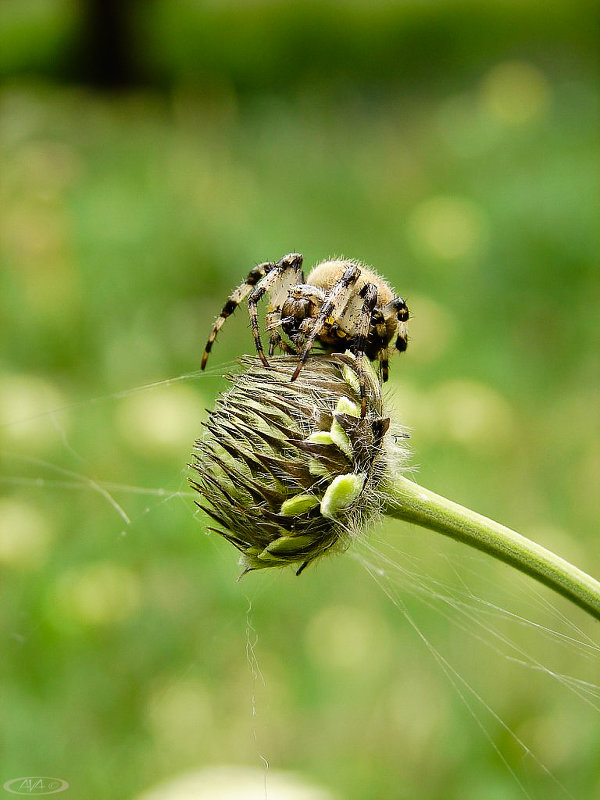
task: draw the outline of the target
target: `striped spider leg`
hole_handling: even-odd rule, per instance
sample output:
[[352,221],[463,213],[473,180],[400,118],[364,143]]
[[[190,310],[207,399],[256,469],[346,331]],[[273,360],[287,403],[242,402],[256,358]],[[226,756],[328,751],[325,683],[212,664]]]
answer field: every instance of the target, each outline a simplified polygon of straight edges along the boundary
[[346,269],[341,277],[326,294],[316,317],[309,330],[298,364],[292,377],[292,381],[296,380],[302,367],[305,362],[316,339],[321,338],[325,328],[332,328],[337,319],[348,304],[352,296],[347,290],[356,283],[361,273],[360,268],[353,264]]
[[[303,280],[301,268],[302,262],[302,256],[295,254],[291,254],[276,262],[264,262],[254,267],[249,273],[245,281],[233,291],[227,300],[213,326],[203,353],[200,368],[204,370],[215,339],[226,320],[236,309],[243,300],[250,295],[248,303],[252,329],[258,353],[264,363],[268,366],[261,344],[256,311],[256,304],[268,289],[283,275],[290,275],[283,282],[291,285],[297,281],[299,276]],[[273,347],[280,342],[280,335],[276,332],[270,336],[274,342]],[[272,309],[271,314],[276,313],[276,309]]]

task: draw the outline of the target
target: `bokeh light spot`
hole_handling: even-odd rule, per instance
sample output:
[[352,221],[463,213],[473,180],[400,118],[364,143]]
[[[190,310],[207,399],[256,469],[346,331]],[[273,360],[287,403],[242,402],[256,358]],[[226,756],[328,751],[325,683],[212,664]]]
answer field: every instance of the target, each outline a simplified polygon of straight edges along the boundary
[[136,452],[160,456],[170,452],[187,452],[199,433],[199,424],[203,411],[199,397],[190,389],[183,386],[167,386],[153,389],[151,393],[134,393],[124,398],[118,408],[116,422],[121,435]]
[[3,375],[0,384],[0,439],[8,449],[12,447],[19,447],[20,451],[31,448],[38,453],[55,444],[64,433],[67,422],[64,400],[56,387],[44,379],[31,375]]
[[165,749],[170,753],[193,755],[202,749],[203,743],[210,732],[212,721],[212,709],[209,691],[201,681],[196,679],[174,679],[170,684],[156,686],[148,701],[147,714],[148,723],[158,747],[161,751]]
[[19,569],[25,569],[36,568],[42,563],[47,552],[51,537],[50,531],[47,521],[38,511],[18,500],[10,498],[1,498],[0,503],[0,564]]
[[328,790],[307,782],[300,776],[290,772],[284,772],[269,768],[267,774],[264,768],[233,765],[222,765],[180,775],[163,784],[137,796],[134,800],[264,800],[265,796],[273,800],[338,800]]
[[543,72],[531,63],[519,61],[512,61],[498,64],[483,79],[480,90],[481,104],[490,116],[508,126],[524,125],[543,116],[549,107],[551,96],[551,87]]
[[487,219],[481,207],[469,199],[453,196],[436,196],[424,201],[415,208],[409,220],[409,231],[415,251],[426,258],[432,257],[449,261],[472,255],[483,245],[487,237]]
[[139,608],[141,601],[141,587],[138,577],[130,570],[118,564],[110,562],[102,562],[81,567],[65,573],[58,579],[55,589],[53,610],[61,620],[89,626],[110,625],[124,621],[133,615]]
[[370,671],[380,666],[386,655],[385,639],[380,628],[380,621],[365,611],[349,606],[335,605],[323,609],[312,619],[306,634],[306,645],[311,658],[318,664],[329,669],[356,672]]
[[454,380],[443,383],[435,393],[435,402],[440,420],[439,432],[446,437],[471,449],[485,452],[497,450],[504,451],[513,441],[516,426],[513,411],[508,401],[492,388],[480,382],[468,380]]

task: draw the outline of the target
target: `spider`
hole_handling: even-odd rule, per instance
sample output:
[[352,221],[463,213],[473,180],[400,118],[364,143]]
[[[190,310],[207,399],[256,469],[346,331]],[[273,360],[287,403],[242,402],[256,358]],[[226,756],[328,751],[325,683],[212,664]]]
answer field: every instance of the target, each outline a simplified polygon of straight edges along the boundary
[[269,356],[273,355],[276,348],[300,357],[291,381],[297,378],[313,346],[317,341],[328,353],[350,351],[356,357],[361,397],[361,416],[366,414],[365,380],[361,361],[365,355],[371,360],[378,360],[381,381],[388,380],[388,350],[395,337],[394,347],[401,352],[406,351],[409,311],[404,299],[396,296],[384,280],[370,269],[352,260],[327,260],[316,265],[305,279],[302,269],[303,256],[292,252],[277,262],[265,262],[253,268],[246,279],[229,297],[213,326],[202,357],[201,370],[205,368],[214,341],[225,321],[248,296],[248,309],[256,350],[264,365],[269,366],[261,341],[257,309],[258,303],[267,292],[270,298],[266,314],[266,329],[269,333]]

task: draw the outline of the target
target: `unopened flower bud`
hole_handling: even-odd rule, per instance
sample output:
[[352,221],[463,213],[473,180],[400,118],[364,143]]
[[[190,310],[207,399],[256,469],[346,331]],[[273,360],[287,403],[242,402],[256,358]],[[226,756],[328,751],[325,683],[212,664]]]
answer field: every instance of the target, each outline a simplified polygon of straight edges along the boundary
[[361,397],[356,363],[352,354],[311,355],[296,381],[290,382],[297,362],[285,356],[271,358],[269,369],[255,358],[243,358],[244,371],[228,377],[233,386],[216,401],[216,406],[205,424],[206,435],[195,443],[192,466],[196,474],[190,484],[204,497],[198,504],[220,527],[216,530],[242,552],[240,562],[245,572],[256,569],[294,564],[298,574],[314,559],[328,552],[345,549],[360,532],[378,517],[386,499],[386,487],[406,459],[406,451],[401,442],[407,434],[393,426],[384,412],[379,381],[368,362],[364,362],[367,402],[366,416],[361,416]]

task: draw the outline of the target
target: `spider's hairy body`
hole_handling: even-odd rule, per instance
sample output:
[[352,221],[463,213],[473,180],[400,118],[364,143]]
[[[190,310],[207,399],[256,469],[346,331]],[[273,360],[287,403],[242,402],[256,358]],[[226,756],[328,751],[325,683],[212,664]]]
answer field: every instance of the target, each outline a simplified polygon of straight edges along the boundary
[[348,265],[352,264],[360,268],[360,274],[356,282],[355,290],[358,294],[366,283],[374,283],[378,288],[378,301],[380,305],[385,305],[394,299],[394,294],[383,278],[369,268],[356,261],[341,260],[322,261],[312,269],[307,278],[307,283],[327,290],[331,289],[341,278]]
[[[333,352],[343,352],[348,349],[353,350],[353,340],[356,335],[356,321],[362,310],[363,303],[361,293],[368,282],[377,287],[377,306],[386,306],[395,299],[394,293],[383,279],[372,270],[358,262],[343,260],[332,260],[319,263],[307,276],[307,284],[323,289],[326,294],[339,282],[350,263],[360,269],[360,273],[353,287],[352,295],[345,310],[331,326],[327,325],[317,338],[324,348]],[[385,344],[388,345],[397,332],[397,323],[396,314],[392,313],[385,318]],[[381,347],[381,342],[376,340],[376,337],[368,336],[364,352],[370,360],[375,360]],[[313,305],[313,314],[317,314]]]
[[388,380],[388,350],[391,345],[402,352],[406,349],[409,312],[403,299],[396,296],[386,282],[370,268],[355,261],[343,259],[327,260],[316,265],[305,280],[302,270],[302,255],[293,253],[276,262],[265,262],[252,269],[245,281],[230,296],[213,326],[202,358],[201,369],[205,367],[213,342],[226,319],[246,296],[256,350],[266,367],[268,363],[263,350],[258,321],[257,304],[265,294],[269,295],[266,317],[266,327],[269,334],[269,356],[277,349],[300,357],[292,379],[296,379],[314,344],[318,342],[326,352],[352,352],[357,360],[361,387],[363,417],[365,412],[364,380],[361,364],[363,356],[379,362],[381,381]]

